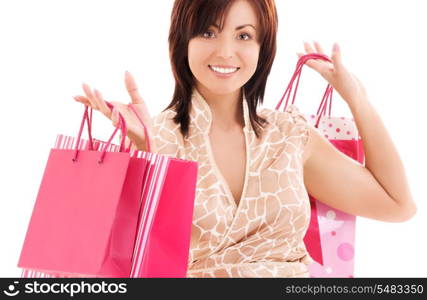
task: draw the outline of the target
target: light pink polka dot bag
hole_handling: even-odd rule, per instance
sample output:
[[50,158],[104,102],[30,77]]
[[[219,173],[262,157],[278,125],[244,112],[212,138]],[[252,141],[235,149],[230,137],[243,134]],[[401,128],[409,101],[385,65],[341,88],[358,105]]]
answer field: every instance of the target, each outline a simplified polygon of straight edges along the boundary
[[[353,277],[354,273],[354,256],[355,232],[356,216],[348,214],[324,204],[309,195],[311,207],[311,221],[304,240],[307,250],[314,261],[309,267],[310,277]],[[337,117],[331,117],[331,111],[333,86],[328,84],[321,103],[316,114],[309,115],[305,115],[306,119],[326,137],[338,150],[364,165],[364,156],[363,145],[353,118]],[[290,94],[293,88],[295,78],[297,80],[292,101],[292,106],[294,103],[297,89],[303,66],[308,59],[322,59],[328,61],[332,61],[325,55],[313,53],[301,56],[297,64],[296,69],[290,82],[283,96],[275,109],[279,109],[284,98],[287,96],[284,110],[286,110]],[[325,114],[328,109],[328,115]]]

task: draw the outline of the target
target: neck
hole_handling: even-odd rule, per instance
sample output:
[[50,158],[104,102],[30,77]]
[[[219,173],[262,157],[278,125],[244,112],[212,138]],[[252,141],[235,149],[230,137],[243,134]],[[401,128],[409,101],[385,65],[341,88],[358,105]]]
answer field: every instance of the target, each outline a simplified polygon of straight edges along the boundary
[[241,89],[236,90],[236,91],[229,94],[217,94],[213,93],[207,89],[198,85],[197,89],[203,97],[209,106],[211,111],[212,117],[212,128],[230,132],[236,130],[241,130],[245,125],[244,121],[242,104],[242,100]]

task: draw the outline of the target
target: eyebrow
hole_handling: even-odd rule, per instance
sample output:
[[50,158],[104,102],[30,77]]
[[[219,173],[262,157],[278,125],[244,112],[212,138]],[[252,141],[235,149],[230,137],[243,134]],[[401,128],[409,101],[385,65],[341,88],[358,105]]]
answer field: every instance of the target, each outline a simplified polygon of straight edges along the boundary
[[[237,26],[235,29],[235,30],[239,30],[247,26],[249,26],[253,27],[256,32],[256,29],[254,25],[250,24],[245,24],[243,25]],[[219,29],[219,25],[215,24],[211,25],[215,27],[218,29]]]

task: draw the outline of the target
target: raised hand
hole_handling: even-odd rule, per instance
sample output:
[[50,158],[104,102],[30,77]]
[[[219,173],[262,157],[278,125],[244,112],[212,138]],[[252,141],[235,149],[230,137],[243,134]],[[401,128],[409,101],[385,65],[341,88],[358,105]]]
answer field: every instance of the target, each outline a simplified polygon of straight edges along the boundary
[[[346,69],[342,62],[341,51],[338,44],[334,43],[331,57],[332,63],[330,62],[319,59],[311,59],[306,62],[306,65],[318,72],[321,76],[327,80],[346,102],[350,105],[358,101],[361,96],[366,94],[366,90],[360,80],[353,74]],[[321,46],[316,40],[314,43],[315,51],[313,48],[308,42],[304,42],[305,53],[297,53],[298,57],[311,53],[317,53],[326,55]]]
[[[114,106],[113,110],[109,109],[101,93],[96,89],[92,89],[88,84],[84,83],[82,85],[85,96],[79,95],[72,97],[77,101],[89,106],[96,110],[102,112],[105,116],[111,120],[114,126],[118,126],[119,112],[122,115],[126,123],[128,132],[127,136],[136,146],[140,150],[147,151],[146,143],[146,139],[142,125],[138,118],[135,114],[130,105],[115,101],[108,101]],[[137,111],[147,128],[149,137],[151,137],[152,120],[147,107],[143,99],[139,93],[137,86],[133,77],[127,70],[125,73],[125,85],[131,99],[130,103]]]

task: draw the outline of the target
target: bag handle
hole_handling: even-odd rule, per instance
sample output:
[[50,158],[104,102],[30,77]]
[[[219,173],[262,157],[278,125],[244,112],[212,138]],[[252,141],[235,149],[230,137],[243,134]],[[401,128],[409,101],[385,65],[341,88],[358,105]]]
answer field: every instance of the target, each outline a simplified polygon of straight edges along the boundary
[[[94,150],[93,144],[92,133],[92,111],[93,111],[92,107],[89,107],[89,114],[87,119],[88,121],[88,133],[90,145],[90,150]],[[126,152],[130,152],[131,145],[131,143],[125,151]],[[108,105],[110,104],[110,103],[107,104],[108,107],[113,107]],[[122,144],[125,145],[125,143]],[[121,138],[120,139],[121,141]]]
[[[151,145],[150,138],[149,136],[147,127],[142,119],[142,118],[138,112],[135,108],[133,104],[128,104],[128,105],[135,114],[143,127],[144,131],[144,133],[146,141],[147,151],[145,152],[151,152]],[[129,148],[132,143],[131,141],[129,146]]]
[[[93,144],[91,131],[92,119],[92,108],[90,108],[90,114],[88,113],[89,107],[85,104],[85,109],[83,117],[79,131],[77,140],[75,148],[75,153],[72,162],[76,162],[79,151],[78,147],[80,143],[81,138],[85,123],[86,120],[88,127],[89,140],[90,146],[90,150],[93,150]],[[102,163],[104,159],[107,150],[119,128],[122,132],[122,136],[120,146],[120,152],[124,152],[123,151],[125,144],[125,138],[127,134],[127,130],[126,123],[122,115],[119,112],[119,123],[118,125],[109,139],[105,147],[100,156],[98,163]],[[111,109],[114,107],[112,104],[106,101],[108,107]]]
[[[128,107],[130,107],[137,117],[143,127],[146,140],[147,151],[145,152],[151,152],[151,144],[149,134],[148,135],[148,130],[145,124],[137,110],[135,108],[133,104],[128,104]],[[88,131],[91,150],[93,150],[93,146],[91,134],[91,127],[92,113],[92,109],[90,106],[90,114],[88,120]],[[131,147],[133,143],[131,140],[128,146],[128,148],[124,151],[126,152],[130,152]],[[110,109],[113,109],[114,107],[112,104],[107,101],[105,101]],[[123,148],[125,144],[125,139],[123,139]]]
[[[315,261],[322,265],[323,265],[323,251],[319,236],[319,228],[317,206],[310,194],[309,194],[311,210],[311,220],[307,231],[308,235],[305,236],[304,239],[307,245],[307,250]],[[327,61],[331,61],[327,56],[320,54],[308,54],[300,57],[297,63],[295,71],[284,94],[277,105],[275,110],[279,109],[285,96],[287,96],[284,111],[286,110],[295,79],[297,79],[297,81],[292,101],[294,105],[297,90],[303,67],[309,59],[322,59]],[[317,116],[317,120],[315,124],[315,128],[318,128],[321,116],[325,114],[329,105],[329,117],[331,114],[333,87],[329,84],[328,84],[316,114]]]
[[93,111],[91,107],[90,107],[88,115],[87,119],[86,117],[88,129],[89,143],[89,150],[93,151],[94,149],[92,135],[91,129],[92,125],[92,111]]
[[[303,67],[308,60],[313,59],[320,59],[331,62],[331,61],[326,55],[322,54],[314,53],[310,53],[312,54],[307,54],[300,57],[297,63],[296,68],[292,77],[283,95],[276,106],[277,111],[280,107],[286,95],[287,96],[284,109],[283,111],[285,111],[287,107],[290,95],[294,86],[295,78],[297,80],[291,104],[294,104],[299,83]],[[321,116],[326,114],[326,110],[327,110],[329,106],[329,116],[331,115],[333,87],[329,84],[328,84],[316,114],[317,116],[317,120],[314,126],[317,128],[320,121]]]

